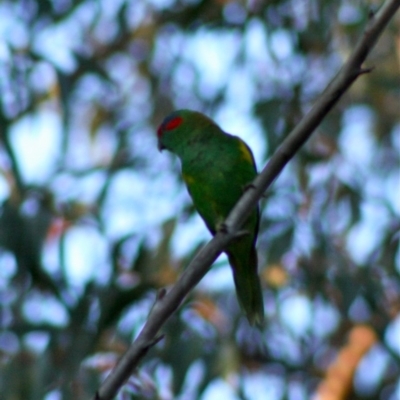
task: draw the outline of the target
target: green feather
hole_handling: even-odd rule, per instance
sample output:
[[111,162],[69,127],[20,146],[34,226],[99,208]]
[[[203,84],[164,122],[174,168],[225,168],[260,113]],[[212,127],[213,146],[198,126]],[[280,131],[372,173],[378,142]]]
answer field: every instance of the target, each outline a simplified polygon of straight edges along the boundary
[[[196,209],[213,235],[216,232],[243,193],[247,185],[253,181],[257,174],[255,163],[251,150],[240,138],[223,132],[211,119],[198,112],[187,110],[179,110],[166,117],[158,130],[159,144],[160,149],[166,149],[177,155],[181,159],[183,177]],[[227,246],[226,251],[233,273],[236,290],[240,305],[244,310],[250,323],[262,326],[264,315],[262,292],[257,272],[257,254],[255,246],[259,227],[259,211],[257,207],[250,216],[243,228],[250,233],[235,240]]]

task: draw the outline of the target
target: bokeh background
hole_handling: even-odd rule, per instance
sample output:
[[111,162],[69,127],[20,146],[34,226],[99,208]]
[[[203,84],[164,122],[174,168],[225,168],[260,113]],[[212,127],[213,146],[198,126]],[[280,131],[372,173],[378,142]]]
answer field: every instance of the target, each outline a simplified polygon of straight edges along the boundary
[[[144,324],[158,289],[172,285],[196,252],[210,237],[181,182],[179,162],[171,155],[157,151],[155,130],[163,118],[174,109],[192,108],[210,115],[228,132],[239,135],[251,146],[260,170],[283,139],[309,109],[349,55],[378,1],[318,0],[80,0],[1,1],[0,8],[0,399],[51,400],[90,398]],[[400,163],[400,18],[396,15],[381,37],[367,63],[374,71],[359,78],[261,200],[262,216],[258,247],[267,321],[264,331],[251,329],[239,309],[225,255],[221,257],[164,329],[165,339],[152,349],[119,395],[119,399],[230,399],[305,400],[318,392],[321,399],[400,399]],[[336,397],[327,397],[336,383]]]

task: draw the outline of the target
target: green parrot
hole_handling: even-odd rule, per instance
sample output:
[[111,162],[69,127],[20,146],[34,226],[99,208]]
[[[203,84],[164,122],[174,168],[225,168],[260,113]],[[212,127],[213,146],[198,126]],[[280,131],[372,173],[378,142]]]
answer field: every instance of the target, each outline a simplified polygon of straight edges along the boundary
[[[253,181],[257,174],[254,158],[250,148],[238,137],[226,133],[211,119],[199,112],[188,110],[180,110],[172,113],[164,119],[157,132],[159,150],[167,149],[180,158],[183,178],[196,209],[213,235],[218,231],[247,186]],[[252,213],[243,228],[249,233],[234,240],[227,246],[225,251],[232,269],[237,294],[240,305],[244,310],[251,325],[263,326],[264,310],[262,292],[259,278],[257,272],[257,254],[255,246],[259,227],[259,208]]]

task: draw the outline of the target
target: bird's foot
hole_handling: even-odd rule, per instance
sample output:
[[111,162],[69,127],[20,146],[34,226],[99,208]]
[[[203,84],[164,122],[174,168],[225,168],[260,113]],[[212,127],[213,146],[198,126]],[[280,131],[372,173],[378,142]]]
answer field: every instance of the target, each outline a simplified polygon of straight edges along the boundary
[[244,230],[240,230],[235,233],[235,238],[239,238],[250,234],[250,231],[243,229]]
[[250,189],[255,189],[256,187],[252,182],[247,184],[243,187],[243,192],[244,192]]
[[232,234],[235,239],[238,238],[245,236],[250,234],[251,233],[247,230],[243,229],[236,232],[232,231],[231,227],[226,224],[225,222],[222,222],[217,225],[217,232],[220,232],[226,234]]
[[228,225],[223,221],[218,223],[216,228],[217,232],[221,232],[227,234],[230,232],[230,229]]

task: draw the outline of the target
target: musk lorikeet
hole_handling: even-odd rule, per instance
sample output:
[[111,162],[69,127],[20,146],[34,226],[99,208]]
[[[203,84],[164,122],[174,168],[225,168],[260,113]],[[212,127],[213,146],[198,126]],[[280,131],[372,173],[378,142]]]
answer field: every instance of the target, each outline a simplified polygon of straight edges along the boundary
[[[181,162],[183,179],[192,198],[195,207],[206,224],[211,233],[215,234],[245,190],[246,186],[252,182],[257,173],[253,155],[249,147],[238,137],[226,133],[214,122],[202,113],[189,110],[180,110],[172,113],[164,119],[157,132],[159,150],[166,149],[177,155]],[[244,310],[250,323],[261,326],[264,318],[264,310],[262,292],[257,270],[257,254],[255,246],[259,227],[259,211],[257,207],[251,214],[243,228],[249,233],[231,241],[225,251],[232,269],[236,290],[240,305]]]

